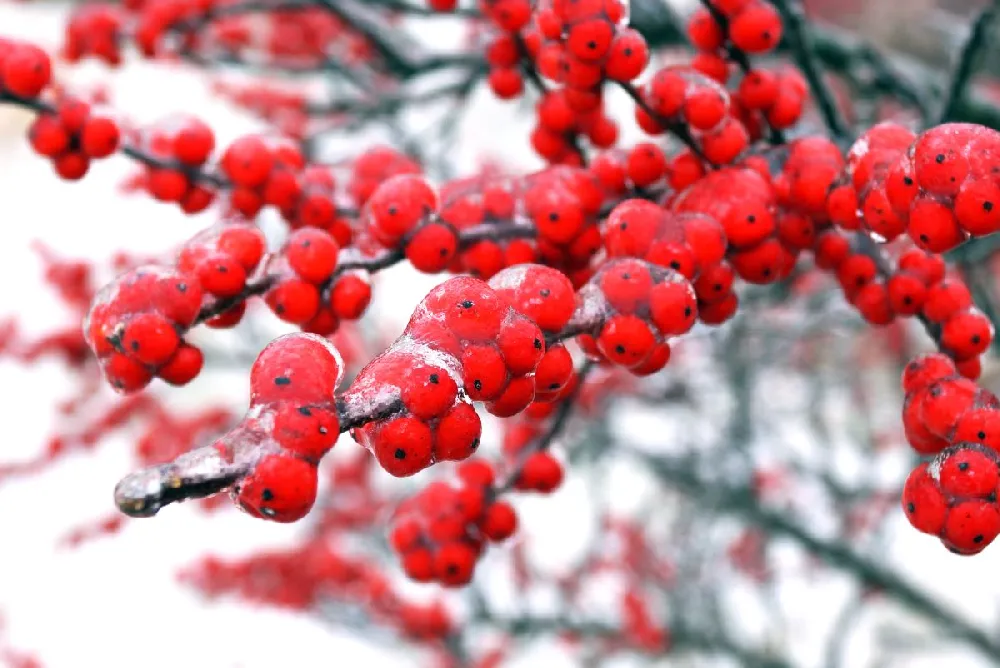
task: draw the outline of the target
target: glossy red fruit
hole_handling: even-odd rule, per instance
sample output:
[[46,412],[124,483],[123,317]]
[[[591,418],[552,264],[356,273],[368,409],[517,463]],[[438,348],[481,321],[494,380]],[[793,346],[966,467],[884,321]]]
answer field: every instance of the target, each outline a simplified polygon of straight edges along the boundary
[[256,464],[252,470],[234,489],[234,497],[242,509],[256,517],[284,523],[297,521],[307,514],[315,502],[318,480],[316,467],[311,463],[288,454],[267,454]]

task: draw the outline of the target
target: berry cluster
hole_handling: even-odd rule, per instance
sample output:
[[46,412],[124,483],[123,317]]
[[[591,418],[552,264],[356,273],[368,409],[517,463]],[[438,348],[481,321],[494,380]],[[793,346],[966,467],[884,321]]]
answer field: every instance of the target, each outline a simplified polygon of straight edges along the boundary
[[[265,295],[266,303],[277,316],[286,322],[301,325],[305,331],[326,335],[336,330],[340,319],[356,314],[357,304],[346,304],[342,296],[340,300],[323,299],[324,291],[330,288],[337,265],[340,248],[332,236],[323,230],[315,228],[301,228],[290,234],[282,251],[269,259],[266,274],[275,282]],[[335,287],[329,295],[337,293]],[[368,296],[364,300],[367,307]]]
[[[459,232],[476,228],[495,231],[482,239],[463,239],[456,254],[452,254],[448,270],[457,273],[466,273],[487,280],[506,267],[538,261],[537,245],[528,236],[534,236],[534,229],[519,211],[519,180],[492,174],[483,174],[476,177],[448,181],[440,187],[440,206],[438,216],[442,224],[449,225]],[[429,240],[444,235],[437,228],[416,235],[406,249],[407,258],[418,269],[436,266],[440,260],[434,259],[433,244]],[[427,240],[417,239],[423,235]]]
[[336,549],[324,541],[316,539],[294,548],[272,551],[247,558],[229,561],[209,556],[182,573],[182,580],[211,597],[227,594],[236,594],[250,601],[275,605],[296,610],[306,610],[332,598],[343,605],[363,606],[366,613],[410,638],[422,640],[441,640],[453,630],[453,620],[442,603],[435,601],[420,603],[406,600],[391,584],[384,574],[366,558]]
[[305,516],[315,501],[318,480],[317,467],[320,460],[334,445],[340,433],[339,417],[334,401],[335,392],[343,373],[343,364],[336,349],[326,340],[311,334],[292,334],[277,338],[263,350],[251,369],[251,391],[249,411],[241,423],[216,443],[215,447],[226,461],[248,465],[247,473],[232,488],[233,499],[249,514],[281,522],[293,522]]
[[689,21],[687,28],[688,36],[693,45],[701,51],[722,56],[727,55],[728,49],[735,49],[746,54],[762,55],[773,51],[781,40],[782,26],[779,14],[770,4],[761,0],[711,0],[707,5],[695,11]]
[[930,129],[916,136],[904,128],[890,124],[882,124],[867,131],[851,149],[849,171],[852,181],[831,195],[830,207],[837,213],[835,220],[852,224],[855,219],[852,207],[861,209],[864,226],[884,239],[892,240],[905,232],[919,247],[936,254],[949,251],[970,238],[988,235],[1000,230],[1000,180],[995,167],[1000,151],[1000,132],[982,126],[966,124],[945,124]]
[[642,130],[651,135],[660,135],[668,131],[681,132],[686,136],[693,135],[695,144],[700,150],[700,156],[714,164],[730,164],[749,146],[750,136],[728,91],[716,81],[689,66],[670,66],[658,70],[649,81],[640,88],[638,93],[642,103],[636,106],[636,119]]
[[193,214],[204,210],[211,205],[215,197],[215,192],[205,180],[201,171],[211,156],[215,146],[215,136],[211,128],[197,118],[185,116],[172,118],[144,129],[137,146],[156,160],[147,166],[141,184],[158,201],[178,203],[184,213]]
[[99,360],[105,377],[116,391],[127,393],[142,390],[156,375],[175,385],[184,385],[198,375],[203,364],[202,352],[182,340],[181,333],[195,323],[202,305],[203,293],[200,282],[195,278],[178,270],[146,266],[123,274],[98,294],[84,323],[84,333],[88,344]]
[[[488,411],[503,418],[523,411],[536,397],[536,370],[547,355],[545,333],[561,330],[573,315],[575,303],[572,287],[562,273],[536,265],[523,265],[497,274],[489,285],[475,278],[458,277],[448,280],[430,292],[417,309],[403,334],[388,350],[364,367],[343,397],[344,404],[371,407],[378,417],[353,432],[357,441],[372,451],[385,470],[396,476],[409,476],[442,459],[460,460],[469,457],[479,445],[481,422],[469,400],[485,402]],[[548,384],[539,393],[549,397],[569,380],[551,371],[541,379]],[[564,351],[557,351],[551,359],[564,358]],[[544,368],[556,366],[552,360]]]
[[[252,371],[250,408],[242,422],[216,443],[122,481],[119,504],[131,514],[153,514],[163,503],[229,489],[240,506],[256,517],[292,522],[308,513],[316,496],[318,463],[344,429],[392,476],[410,476],[440,460],[467,460],[478,448],[482,426],[473,401],[498,417],[522,416],[504,435],[508,480],[498,484],[488,464],[464,462],[458,486],[436,482],[400,509],[391,539],[411,577],[456,585],[468,582],[486,540],[501,541],[514,531],[516,516],[498,496],[510,489],[552,492],[565,473],[547,447],[578,387],[569,338],[593,360],[643,376],[663,369],[671,356],[670,340],[701,322],[712,325],[731,319],[738,307],[735,280],[767,285],[788,277],[802,251],[835,276],[847,298],[870,323],[885,325],[902,315],[920,319],[943,353],[913,363],[904,378],[906,435],[917,451],[938,457],[911,475],[903,505],[916,526],[965,554],[984,548],[1000,531],[993,419],[1000,402],[972,381],[995,334],[959,277],[950,275],[939,255],[970,238],[1000,231],[1000,133],[980,126],[945,124],[917,135],[894,123],[870,127],[845,154],[834,141],[814,135],[785,142],[783,131],[799,120],[807,99],[807,80],[792,67],[757,68],[749,57],[773,52],[785,31],[776,8],[763,0],[704,0],[686,27],[697,53],[689,62],[659,67],[643,85],[632,85],[651,61],[648,43],[627,24],[628,4],[620,0],[480,0],[479,9],[495,31],[484,45],[490,86],[500,98],[518,97],[529,80],[539,93],[531,145],[552,166],[521,178],[489,171],[433,187],[414,160],[379,146],[344,164],[309,164],[301,147],[287,138],[255,134],[233,140],[216,159],[213,130],[195,118],[177,118],[132,133],[70,96],[40,97],[52,80],[49,57],[35,46],[0,40],[0,98],[39,112],[30,134],[32,146],[67,180],[83,177],[91,160],[122,150],[145,167],[136,182],[155,198],[195,214],[221,200],[228,222],[185,243],[172,267],[131,270],[96,297],[84,333],[108,380],[122,393],[139,390],[157,376],[178,385],[196,377],[203,357],[182,338],[197,322],[227,328],[240,322],[251,298],[260,297],[279,318],[315,335],[329,336],[343,320],[361,317],[371,297],[369,273],[406,259],[419,271],[474,274],[447,280],[425,297],[398,340],[364,368],[344,394],[335,395],[343,365],[327,341],[307,333],[280,338],[263,350]],[[126,32],[145,54],[218,55],[240,62],[297,67],[366,65],[354,73],[373,83],[370,93],[408,99],[408,77],[464,61],[459,57],[408,58],[342,6],[302,7],[248,18],[241,7],[209,0],[128,0],[120,9],[89,5],[76,12],[67,28],[65,53],[72,61],[91,54],[116,65]],[[232,97],[303,132],[314,117],[351,116],[335,104],[313,110],[303,89],[252,86],[229,88]],[[687,147],[671,155],[655,140],[618,148],[618,127],[604,105],[604,84],[613,83],[634,100],[637,123],[652,138],[670,132]],[[270,207],[291,230],[281,250],[270,255],[252,219]],[[623,602],[638,644],[660,645],[640,597]],[[606,151],[587,165],[581,138]],[[428,0],[434,11],[453,11],[455,0]],[[373,9],[386,18],[416,8]],[[839,143],[845,133],[827,119]],[[906,233],[916,246],[893,242]]]
[[598,218],[604,202],[604,193],[588,170],[570,167],[558,166],[537,172],[526,178],[522,186],[522,204],[525,215],[532,221],[537,232],[537,253],[540,261],[567,274],[578,287],[591,276],[590,261],[601,247],[601,235]]
[[869,244],[853,240],[834,229],[827,229],[816,238],[815,254],[817,266],[834,273],[846,298],[868,322],[877,325],[888,325],[898,317],[918,317],[929,327],[941,350],[951,356],[962,375],[973,379],[979,377],[981,366],[980,357],[989,349],[994,337],[993,327],[988,318],[974,307],[969,289],[959,276],[946,274],[946,265],[940,257],[912,247],[900,252],[894,267],[878,254],[878,249]]
[[[768,284],[781,280],[789,275],[802,248],[802,241],[785,227],[779,226],[778,196],[769,174],[750,166],[721,169],[710,173],[676,197],[671,206],[678,213],[700,214],[712,217],[722,225],[727,245],[726,258],[736,275],[749,283]],[[737,305],[735,295],[727,296],[726,302],[719,302],[721,313],[708,322],[724,320],[731,316]]]
[[[634,257],[673,270],[691,282],[697,299],[697,306],[692,305],[692,315],[679,330],[675,328],[674,335],[684,333],[693,324],[695,314],[707,323],[718,323],[735,313],[736,297],[732,291],[734,271],[724,260],[727,244],[722,226],[712,217],[698,213],[673,213],[645,200],[630,199],[613,208],[606,225],[605,248],[610,257]],[[686,295],[685,303],[691,300]]]
[[199,321],[204,306],[211,312],[219,311],[206,323],[214,327],[229,327],[239,322],[245,310],[245,302],[237,302],[229,309],[216,308],[245,291],[248,277],[260,263],[264,250],[264,237],[254,226],[239,224],[217,226],[200,233],[180,250],[174,268],[149,266],[126,272],[98,294],[93,303],[84,325],[85,336],[88,344],[100,360],[105,376],[116,390],[127,393],[139,390],[157,376],[172,384],[183,385],[193,380],[201,370],[203,358],[199,349],[181,340],[184,332]]
[[636,375],[649,375],[662,369],[670,359],[670,349],[667,338],[686,333],[693,325],[697,316],[697,299],[690,282],[677,272],[634,259],[625,258],[608,261],[588,285],[579,292],[586,307],[600,313],[596,338],[586,333],[577,339],[588,354],[626,368]]
[[938,536],[948,549],[960,554],[975,554],[986,548],[1000,533],[1000,506],[997,499],[1000,488],[1000,402],[995,395],[958,374],[952,361],[940,354],[924,355],[909,363],[904,372],[902,382],[906,397],[903,418],[907,438],[913,448],[922,454],[936,456],[931,462],[921,464],[911,472],[905,484],[902,501],[903,508],[912,525],[922,532]]
[[[639,76],[648,64],[649,52],[645,39],[637,32],[627,27],[627,4],[616,0],[590,0],[586,2],[567,2],[560,0],[543,4],[533,12],[527,0],[507,0],[498,2],[484,2],[484,13],[501,32],[490,41],[485,49],[490,69],[488,81],[495,94],[502,99],[517,97],[524,91],[524,80],[519,68],[526,67],[543,95],[536,107],[537,124],[531,135],[531,143],[539,154],[551,163],[579,164],[583,159],[576,138],[583,133],[597,147],[608,147],[617,140],[617,124],[605,114],[601,87],[605,80],[628,82]],[[558,90],[545,91],[538,74],[564,86]]]
[[763,55],[774,50],[780,41],[783,29],[779,14],[769,3],[758,0],[725,0],[708,3],[691,15],[687,28],[688,39],[700,52],[690,61],[693,68],[725,85],[730,81],[730,62],[736,62],[744,73],[733,95],[733,102],[738,105],[739,115],[753,140],[761,137],[762,121],[775,130],[783,130],[795,124],[801,116],[807,97],[807,86],[801,75],[792,68],[783,67],[774,71],[752,66],[746,54]]
[[58,102],[53,113],[40,114],[30,126],[28,135],[31,146],[38,154],[50,159],[57,175],[64,179],[72,181],[82,179],[89,170],[91,160],[107,158],[118,149],[121,139],[121,131],[116,121],[112,118],[93,111],[88,102],[67,96]]
[[66,24],[62,54],[69,62],[76,62],[87,56],[93,56],[112,66],[116,66],[122,63],[121,43],[124,21],[123,11],[115,5],[87,4],[76,8]]
[[441,481],[433,482],[415,496],[400,504],[393,518],[389,539],[394,551],[399,555],[404,570],[409,577],[419,582],[435,581],[452,587],[465,585],[471,580],[478,559],[484,554],[486,542],[502,543],[513,534],[517,526],[517,516],[513,507],[505,501],[495,499],[495,472],[489,463],[479,460],[463,462],[457,469],[457,486]]
[[[178,253],[176,265],[179,271],[194,277],[206,293],[220,299],[235,298],[245,290],[248,280],[254,273],[262,261],[266,248],[266,241],[259,229],[252,225],[239,223],[224,223],[205,230],[186,242]],[[238,315],[233,312],[225,314],[221,319],[211,323],[217,326],[228,326],[238,323],[244,307],[240,306]]]

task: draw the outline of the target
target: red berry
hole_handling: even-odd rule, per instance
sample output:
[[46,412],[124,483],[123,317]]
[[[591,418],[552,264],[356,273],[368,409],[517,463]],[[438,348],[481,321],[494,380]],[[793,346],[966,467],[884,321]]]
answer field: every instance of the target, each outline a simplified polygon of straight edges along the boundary
[[949,448],[938,456],[931,470],[936,470],[935,476],[939,481],[941,489],[944,493],[953,496],[967,498],[986,498],[996,494],[1000,479],[1000,471],[996,454],[984,449],[979,449],[974,446]]
[[479,525],[485,536],[492,542],[501,542],[513,535],[517,528],[517,516],[513,507],[505,501],[496,501],[488,507]]
[[436,579],[442,584],[446,586],[456,587],[464,585],[471,581],[478,556],[476,550],[462,542],[450,542],[440,547],[434,557],[434,570]]
[[220,164],[223,171],[236,185],[248,188],[255,188],[264,184],[271,172],[274,164],[274,160],[271,151],[261,138],[253,136],[247,136],[235,140],[223,153]]
[[623,82],[632,81],[642,73],[649,61],[649,51],[647,43],[641,34],[630,28],[618,30],[609,50],[604,66],[605,72],[609,79]]
[[269,307],[280,319],[293,324],[304,324],[315,318],[320,306],[320,294],[315,285],[297,279],[291,278],[280,281],[266,293],[265,300]]
[[417,270],[427,273],[438,273],[446,269],[451,263],[458,249],[458,235],[454,228],[449,225],[437,223],[431,223],[421,226],[408,242],[405,248],[406,256]]
[[204,358],[200,349],[182,342],[180,346],[170,360],[158,368],[157,375],[171,385],[180,386],[191,382],[200,372],[204,364]]
[[280,406],[275,413],[273,432],[275,439],[286,449],[311,462],[316,463],[334,446],[339,435],[339,420],[336,412],[319,406],[312,406],[305,404],[298,405],[294,400]]
[[653,323],[663,336],[678,336],[687,332],[693,327],[697,317],[697,301],[694,291],[689,283],[685,281],[668,281],[653,286],[650,296],[650,317]]
[[36,117],[29,130],[29,138],[33,149],[41,155],[52,158],[61,154],[69,148],[70,142],[70,135],[55,115],[47,114],[42,114]]
[[919,415],[927,429],[933,434],[942,438],[947,438],[963,413],[972,408],[979,389],[975,382],[962,378],[950,378],[937,381],[930,385],[919,409]]
[[371,286],[368,281],[356,274],[346,274],[339,277],[333,286],[331,293],[331,304],[334,311],[339,318],[346,320],[356,320],[364,314],[371,300]]
[[36,98],[51,81],[51,63],[48,55],[41,49],[34,45],[21,43],[13,45],[0,61],[0,84],[13,94],[25,98]]
[[85,123],[80,138],[80,146],[83,153],[92,158],[104,158],[111,155],[117,150],[120,139],[120,131],[116,122],[108,117],[92,116]]
[[946,546],[960,554],[975,554],[986,548],[1000,533],[1000,513],[995,502],[971,500],[958,503],[949,510],[941,535],[942,540]]
[[539,328],[531,320],[518,318],[511,321],[502,328],[498,337],[497,342],[506,365],[511,374],[515,376],[521,376],[534,371],[545,350],[544,336]]
[[517,487],[521,489],[549,493],[558,488],[563,479],[563,467],[552,455],[543,451],[531,454],[524,462],[520,475],[517,481]]
[[649,270],[645,264],[637,260],[627,259],[609,263],[599,277],[599,285],[604,296],[612,307],[620,313],[628,314],[633,313],[641,307],[647,305],[652,287],[652,278]]
[[275,402],[294,401],[299,405],[324,404],[332,401],[343,371],[343,364],[337,352],[329,342],[318,336],[300,333],[283,335],[274,340],[262,350],[251,369],[251,405],[268,404]]
[[336,267],[339,248],[332,236],[325,231],[313,228],[304,228],[291,233],[285,250],[285,254],[291,267],[303,280],[318,285],[328,280]]
[[956,371],[954,363],[951,359],[939,352],[918,357],[910,361],[904,369],[902,377],[902,387],[905,393],[909,395],[921,389],[928,387],[935,382],[955,375]]
[[239,482],[234,491],[234,495],[241,508],[253,516],[284,523],[297,521],[307,514],[315,501],[318,480],[316,467],[304,460],[285,454],[268,454],[259,461],[249,475]]
[[380,465],[390,474],[397,477],[405,477],[413,475],[431,464],[433,452],[433,431],[419,418],[405,416],[391,419],[374,427],[374,435],[372,439],[372,449]]
[[609,319],[604,326],[598,339],[598,345],[602,354],[610,360],[627,368],[632,368],[642,363],[650,353],[656,344],[656,340],[648,324],[642,319],[633,315],[616,315]]
[[415,417],[425,420],[429,420],[444,414],[455,402],[458,390],[458,386],[445,369],[415,362],[407,371],[401,394],[403,405]]
[[367,203],[367,209],[375,234],[389,243],[393,243],[411,230],[422,220],[438,208],[437,194],[422,177],[409,174],[403,174],[388,179],[377,188]]
[[463,382],[465,390],[474,401],[488,401],[498,398],[506,387],[508,380],[508,370],[502,354],[492,345],[486,344],[474,344],[466,347],[462,354]]
[[937,484],[927,473],[928,466],[925,462],[912,471],[908,477],[904,486],[902,497],[902,506],[907,518],[914,527],[920,532],[937,535],[943,527],[948,510],[947,503]]
[[732,17],[729,27],[729,36],[735,46],[745,52],[753,54],[765,53],[774,49],[780,41],[782,33],[782,25],[780,16],[771,4],[767,2],[755,2]]
[[535,389],[533,380],[527,377],[519,377],[511,380],[502,394],[496,399],[486,404],[486,408],[492,414],[498,417],[509,417],[523,411],[531,402],[534,398]]
[[988,318],[978,311],[974,310],[969,310],[962,313],[958,313],[949,318],[943,325],[941,333],[941,344],[946,349],[958,360],[964,360],[984,353],[989,347],[993,339],[993,328]]
[[186,119],[173,138],[173,152],[176,158],[187,165],[198,166],[207,161],[215,146],[215,139],[211,128],[198,119]]
[[145,364],[156,366],[163,364],[173,356],[180,343],[180,338],[171,323],[162,316],[155,313],[146,313],[135,316],[129,320],[124,329],[122,337],[122,346],[127,354]]
[[472,456],[479,446],[482,428],[480,419],[474,407],[466,403],[458,403],[441,418],[436,428],[435,437],[434,455],[436,460],[451,460],[460,461]]

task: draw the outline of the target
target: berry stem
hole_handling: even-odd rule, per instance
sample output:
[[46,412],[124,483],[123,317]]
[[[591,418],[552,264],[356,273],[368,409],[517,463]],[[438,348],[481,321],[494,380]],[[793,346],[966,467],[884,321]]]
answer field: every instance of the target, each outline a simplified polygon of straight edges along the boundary
[[[884,281],[888,281],[894,273],[891,261],[871,236],[865,232],[859,231],[853,234],[854,245],[857,251],[871,258],[875,264],[879,274]],[[929,336],[935,343],[939,350],[943,350],[941,341],[942,329],[940,325],[932,322],[922,314],[916,314],[916,318],[921,324]]]
[[631,449],[630,453],[643,461],[657,477],[670,486],[723,512],[741,517],[771,535],[789,538],[834,568],[851,573],[862,583],[887,593],[895,599],[969,643],[990,657],[1000,656],[1000,643],[992,636],[943,608],[934,600],[883,566],[860,555],[841,541],[820,537],[783,514],[762,506],[757,495],[748,487],[730,487],[696,473],[689,466],[669,458]]
[[649,106],[635,86],[627,82],[616,82],[621,89],[632,98],[635,103],[661,126],[682,142],[704,163],[715,170],[718,166],[710,161],[703,152],[686,125],[664,118]]
[[588,376],[596,368],[596,363],[591,360],[586,360],[577,373],[577,384],[568,395],[564,397],[552,417],[546,430],[533,441],[520,450],[514,465],[504,480],[495,487],[493,493],[495,498],[513,489],[522,474],[525,465],[531,455],[547,450],[566,427],[576,405],[576,400]]
[[816,48],[810,31],[806,24],[802,7],[798,0],[770,0],[782,16],[786,25],[786,35],[797,64],[805,75],[818,107],[830,132],[837,138],[846,137],[849,132],[849,127],[829,87],[823,79],[823,73],[815,56]]
[[[752,69],[752,64],[748,55],[733,44],[729,37],[729,20],[715,5],[711,0],[700,0],[703,7],[707,10],[726,37],[725,49],[729,59],[737,64],[745,77]],[[783,132],[767,123],[769,134],[769,142],[774,145],[782,145],[787,143]]]
[[268,291],[277,280],[277,276],[266,275],[253,282],[248,282],[238,295],[223,299],[217,299],[204,306],[199,313],[194,324],[199,324],[225,313],[253,297],[262,295]]
[[[529,55],[527,48],[521,36],[517,35],[515,39],[520,57],[519,62],[522,70],[526,78],[542,96],[548,95],[549,90],[536,69],[534,63]],[[587,161],[586,155],[579,141],[579,137],[576,132],[568,132],[566,136],[567,141],[580,158],[583,164],[586,165]]]
[[205,446],[191,451],[168,463],[143,469],[128,475],[115,486],[114,496],[116,505],[121,512],[132,517],[152,517],[164,506],[179,501],[210,496],[220,492],[231,486],[250,471],[254,462],[228,462],[214,446]]
[[[220,175],[203,170],[194,169],[177,161],[164,159],[146,152],[133,145],[124,144],[118,149],[122,154],[148,167],[156,169],[168,169],[184,173],[192,181],[200,181],[219,188],[228,187],[228,182]],[[9,103],[42,114],[52,115],[57,113],[56,108],[51,104],[40,99],[28,99],[16,96],[8,92],[0,92],[0,103]]]

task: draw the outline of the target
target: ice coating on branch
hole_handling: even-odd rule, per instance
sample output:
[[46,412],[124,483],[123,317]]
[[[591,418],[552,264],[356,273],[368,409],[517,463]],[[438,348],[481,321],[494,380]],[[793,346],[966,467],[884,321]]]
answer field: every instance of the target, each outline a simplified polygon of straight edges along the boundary
[[343,372],[343,363],[337,350],[326,339],[312,334],[296,333],[276,338],[260,353],[251,370],[251,394],[249,409],[240,422],[212,445],[192,450],[169,463],[147,468],[123,479],[115,489],[116,503],[123,512],[138,517],[152,516],[163,506],[176,501],[207,496],[228,489],[239,506],[252,515],[280,521],[294,521],[307,513],[315,496],[317,463],[336,442],[340,429],[335,393]]
[[201,368],[201,354],[180,337],[196,320],[202,305],[203,293],[198,279],[174,269],[156,266],[144,266],[122,274],[97,294],[83,323],[85,340],[100,362],[103,373],[114,389],[122,393],[134,392],[144,387],[157,375],[174,384],[184,384],[193,378]]
[[231,432],[216,444],[199,448],[182,455],[170,463],[144,469],[125,477],[116,486],[114,494],[116,506],[124,513],[134,517],[152,517],[165,505],[178,500],[208,496],[222,491],[233,484],[252,467],[256,457],[255,448],[259,443],[256,435],[245,431]]

